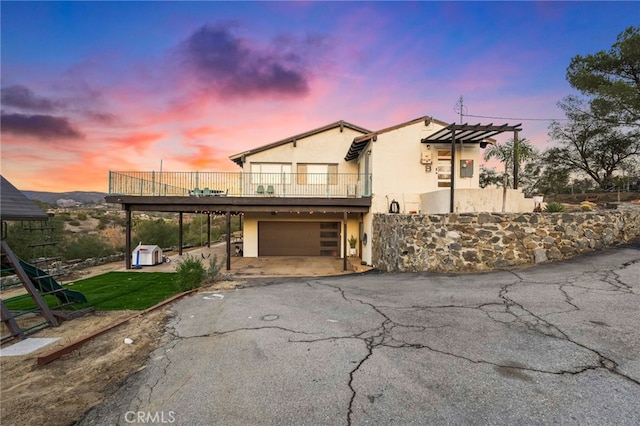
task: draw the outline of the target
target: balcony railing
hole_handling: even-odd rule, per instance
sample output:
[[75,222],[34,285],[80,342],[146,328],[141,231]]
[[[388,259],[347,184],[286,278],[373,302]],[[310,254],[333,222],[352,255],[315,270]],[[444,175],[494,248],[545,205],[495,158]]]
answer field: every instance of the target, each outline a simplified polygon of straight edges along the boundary
[[307,173],[303,174],[291,173],[253,173],[231,172],[131,172],[109,171],[109,194],[140,196],[220,196],[243,197],[268,196],[277,197],[322,197],[333,198],[366,197],[371,196],[371,175],[352,173]]

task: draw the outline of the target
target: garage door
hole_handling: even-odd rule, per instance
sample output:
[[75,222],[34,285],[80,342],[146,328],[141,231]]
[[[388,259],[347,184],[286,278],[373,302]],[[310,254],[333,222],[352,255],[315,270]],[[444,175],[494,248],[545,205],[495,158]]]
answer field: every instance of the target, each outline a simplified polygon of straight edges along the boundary
[[340,253],[340,222],[258,222],[258,256],[329,256],[338,257]]

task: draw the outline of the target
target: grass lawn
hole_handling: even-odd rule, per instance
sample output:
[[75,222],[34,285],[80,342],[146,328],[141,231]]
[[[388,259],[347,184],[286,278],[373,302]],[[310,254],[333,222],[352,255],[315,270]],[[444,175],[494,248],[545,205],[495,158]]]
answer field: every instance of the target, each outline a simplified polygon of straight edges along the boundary
[[[71,290],[79,291],[85,295],[88,301],[87,305],[74,305],[77,309],[93,306],[97,310],[144,310],[180,292],[176,282],[176,273],[150,272],[109,272],[101,275],[77,281],[71,285],[63,286]],[[6,303],[9,310],[26,310],[35,306],[30,298]],[[53,309],[59,302],[52,296],[46,296],[45,299]]]

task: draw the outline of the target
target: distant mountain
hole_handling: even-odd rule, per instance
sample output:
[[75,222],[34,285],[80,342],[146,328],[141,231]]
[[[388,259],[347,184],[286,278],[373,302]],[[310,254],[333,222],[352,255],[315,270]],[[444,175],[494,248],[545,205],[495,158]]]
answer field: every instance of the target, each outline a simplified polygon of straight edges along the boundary
[[56,193],[52,192],[32,191],[21,191],[26,197],[32,200],[35,200],[54,205],[58,205],[60,200],[63,200],[62,204],[70,205],[73,201],[79,204],[101,204],[105,203],[105,197],[108,193],[98,192],[77,191]]

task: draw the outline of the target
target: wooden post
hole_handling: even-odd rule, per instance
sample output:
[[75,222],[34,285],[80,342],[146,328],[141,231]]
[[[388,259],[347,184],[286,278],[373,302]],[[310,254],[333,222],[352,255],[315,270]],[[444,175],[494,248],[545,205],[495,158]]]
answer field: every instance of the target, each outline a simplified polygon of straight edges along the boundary
[[516,129],[514,132],[513,155],[513,189],[518,189],[518,170],[519,166],[518,147],[518,132]]
[[207,214],[207,247],[210,248],[211,246],[211,214],[209,211]]
[[179,249],[178,254],[181,256],[183,253],[183,212],[179,212]]
[[8,329],[13,337],[17,337],[21,340],[24,340],[26,338],[24,332],[17,323],[15,319],[3,302],[0,298],[1,319]]
[[132,213],[128,205],[125,205],[126,213],[125,225],[126,229],[125,254],[125,263],[126,269],[132,269],[132,263],[131,259],[132,253],[131,249],[132,227]]
[[347,221],[348,217],[347,212],[343,212],[343,219],[344,223],[343,228],[343,270],[347,272],[347,253],[348,255],[347,246]]
[[455,177],[455,160],[456,156],[455,155],[455,128],[453,128],[451,135],[451,159],[450,182],[451,187],[450,190],[450,213],[454,213],[454,203],[455,195],[454,197]]
[[227,254],[226,259],[226,270],[229,271],[231,270],[231,216],[230,211],[226,211],[226,250]]
[[[20,280],[25,288],[31,296],[34,303],[40,309],[40,313],[52,326],[57,327],[59,324],[46,302],[43,296],[38,292],[31,279],[20,263],[20,260],[10,248],[6,241],[1,241],[2,253],[6,256],[7,260],[14,269],[14,273]],[[8,310],[4,311],[3,309],[3,317],[7,314],[11,315]],[[6,308],[3,303],[3,307]]]

